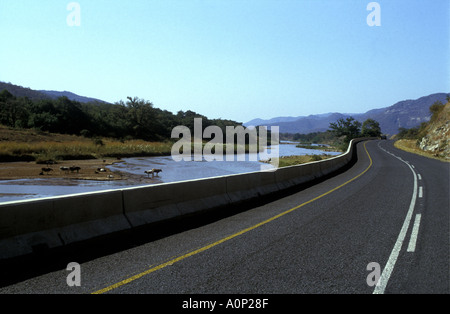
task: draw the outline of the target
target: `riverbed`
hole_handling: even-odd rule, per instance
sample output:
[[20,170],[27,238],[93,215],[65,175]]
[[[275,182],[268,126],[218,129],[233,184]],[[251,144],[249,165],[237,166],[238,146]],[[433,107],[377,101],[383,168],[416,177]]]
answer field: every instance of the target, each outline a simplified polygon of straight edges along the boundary
[[[107,167],[110,172],[114,174],[115,180],[105,180],[101,181],[91,180],[78,180],[50,177],[35,179],[0,180],[0,203],[5,202],[72,194],[140,186],[188,180],[265,170],[274,169],[271,164],[260,162],[279,154],[281,156],[322,154],[335,155],[342,154],[338,152],[326,152],[319,150],[297,148],[295,144],[287,143],[264,151],[260,154],[254,154],[236,155],[233,161],[208,161],[204,159],[200,161],[175,161],[171,156],[157,157],[126,158],[119,162]],[[161,173],[153,177],[147,175],[143,171],[154,168],[162,169]],[[126,174],[126,179],[116,180],[121,175]]]

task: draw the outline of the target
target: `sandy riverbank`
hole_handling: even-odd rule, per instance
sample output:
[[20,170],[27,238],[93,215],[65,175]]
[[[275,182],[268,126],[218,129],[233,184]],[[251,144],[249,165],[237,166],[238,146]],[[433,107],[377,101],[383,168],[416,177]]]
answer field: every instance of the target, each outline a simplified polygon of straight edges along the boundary
[[[95,180],[99,181],[116,180],[122,180],[133,179],[132,175],[120,172],[112,172],[106,167],[122,161],[115,159],[106,159],[104,160],[96,159],[90,160],[75,160],[61,161],[56,164],[45,165],[34,162],[16,162],[0,163],[0,180],[33,179],[43,179],[60,178],[84,180]],[[60,167],[70,167],[72,166],[76,166],[81,168],[78,172],[64,171],[60,170]],[[42,168],[47,168],[47,167],[52,169],[52,171],[43,173]],[[104,172],[98,171],[99,167],[107,170]]]

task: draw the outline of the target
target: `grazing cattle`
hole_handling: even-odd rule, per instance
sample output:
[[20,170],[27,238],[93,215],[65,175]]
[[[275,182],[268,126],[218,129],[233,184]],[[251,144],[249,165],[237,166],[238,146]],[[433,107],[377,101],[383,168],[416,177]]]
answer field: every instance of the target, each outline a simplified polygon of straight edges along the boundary
[[160,169],[153,169],[144,171],[148,176],[149,177],[151,173],[152,175],[152,179],[156,173],[157,176],[159,176],[159,173],[163,171]]
[[162,169],[152,169],[152,171],[154,174],[155,172],[158,177],[159,175],[159,173],[162,172]]
[[152,178],[154,174],[153,175],[153,170],[145,170],[147,171],[143,171],[148,175],[149,178],[150,174],[152,174]]
[[81,168],[77,166],[73,166],[68,169],[72,172],[75,172],[75,170],[78,174],[81,169]]
[[47,174],[52,171],[54,170],[51,168],[42,168],[41,170],[43,171],[40,173],[44,174],[42,173],[47,173]]
[[60,171],[63,171],[67,173],[69,171],[69,167],[61,166],[60,169]]

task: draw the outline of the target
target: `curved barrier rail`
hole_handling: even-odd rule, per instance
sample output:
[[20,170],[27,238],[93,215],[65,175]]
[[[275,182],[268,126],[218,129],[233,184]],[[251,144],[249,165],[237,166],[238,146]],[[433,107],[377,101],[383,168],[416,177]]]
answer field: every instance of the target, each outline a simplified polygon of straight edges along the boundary
[[256,172],[193,180],[117,190],[112,190],[6,203],[0,204],[0,260],[28,254],[41,249],[53,248],[160,221],[221,207],[265,195],[317,179],[340,169],[356,158],[355,144],[368,138],[352,140],[346,153],[330,159],[268,171]]

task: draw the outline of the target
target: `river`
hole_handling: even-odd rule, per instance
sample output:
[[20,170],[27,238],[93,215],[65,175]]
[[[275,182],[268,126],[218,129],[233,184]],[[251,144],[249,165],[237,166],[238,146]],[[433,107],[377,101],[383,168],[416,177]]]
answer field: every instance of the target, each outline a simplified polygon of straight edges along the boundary
[[[171,156],[157,157],[126,158],[121,162],[107,168],[112,171],[119,171],[133,174],[137,177],[142,177],[142,181],[138,180],[129,181],[123,180],[99,181],[56,179],[29,179],[0,181],[0,203],[21,200],[98,191],[124,188],[129,187],[172,182],[211,177],[258,171],[273,168],[271,165],[258,161],[267,159],[278,150],[279,156],[284,156],[314,154],[321,154],[338,155],[340,152],[324,152],[320,150],[297,148],[295,144],[289,143],[284,143],[271,150],[267,150],[261,154],[254,155],[246,154],[243,161],[238,161],[237,157],[232,161],[174,161]],[[158,168],[164,170],[159,175],[149,179],[144,171],[153,168]]]

